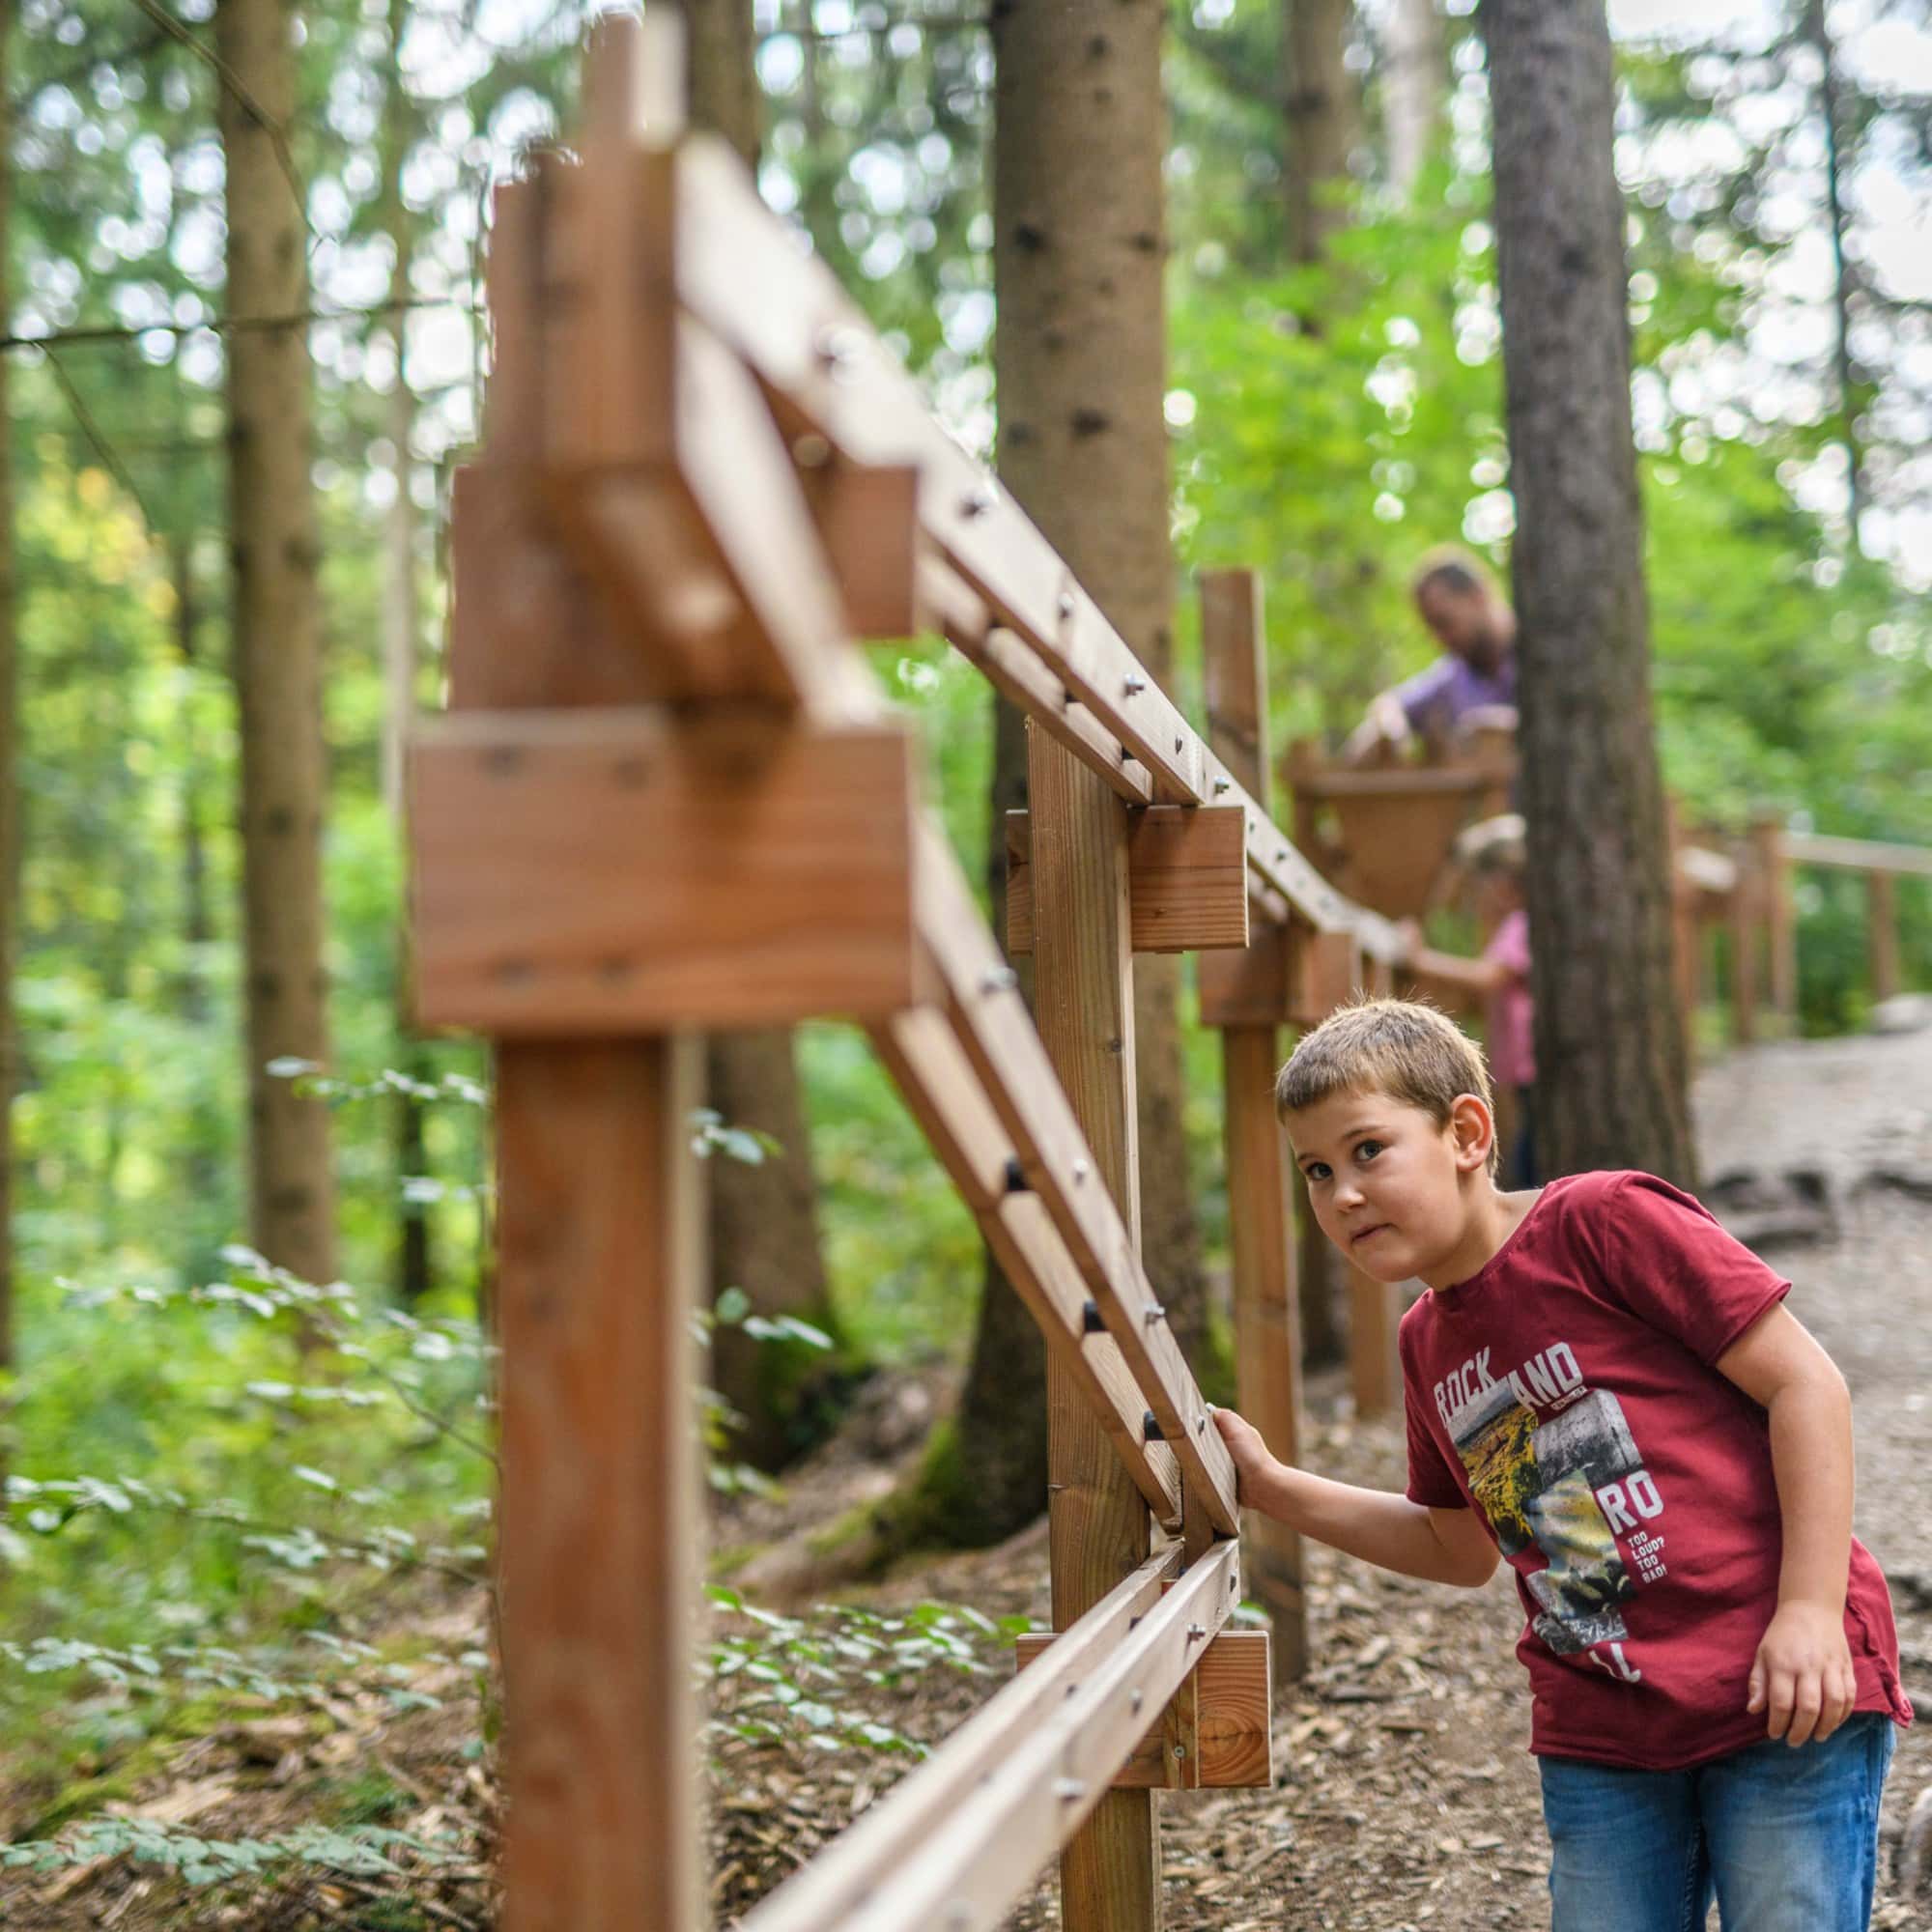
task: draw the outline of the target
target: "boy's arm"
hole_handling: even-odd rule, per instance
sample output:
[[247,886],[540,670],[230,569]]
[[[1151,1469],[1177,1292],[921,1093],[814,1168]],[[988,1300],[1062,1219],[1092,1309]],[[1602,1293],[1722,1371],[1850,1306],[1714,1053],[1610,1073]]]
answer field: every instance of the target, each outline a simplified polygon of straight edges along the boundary
[[1853,1461],[1849,1394],[1835,1364],[1781,1303],[1766,1312],[1717,1359],[1716,1368],[1766,1409],[1782,1529],[1782,1550],[1777,1609],[1753,1660],[1747,1709],[1766,1711],[1768,1735],[1795,1745],[1830,1736],[1851,1712],[1857,1688],[1843,1627],[1852,1534]]
[[1270,1455],[1258,1432],[1232,1410],[1217,1407],[1213,1414],[1237,1468],[1240,1502],[1351,1555],[1405,1575],[1468,1587],[1481,1586],[1496,1568],[1497,1552],[1472,1510],[1432,1509],[1400,1495],[1333,1481],[1279,1463]]

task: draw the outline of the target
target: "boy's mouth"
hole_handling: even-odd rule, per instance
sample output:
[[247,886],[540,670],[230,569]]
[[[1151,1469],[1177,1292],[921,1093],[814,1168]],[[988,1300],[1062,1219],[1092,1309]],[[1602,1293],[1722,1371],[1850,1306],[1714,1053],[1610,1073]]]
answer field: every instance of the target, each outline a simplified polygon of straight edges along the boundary
[[1389,1231],[1391,1224],[1375,1224],[1354,1234],[1350,1237],[1351,1246],[1358,1245],[1377,1235]]

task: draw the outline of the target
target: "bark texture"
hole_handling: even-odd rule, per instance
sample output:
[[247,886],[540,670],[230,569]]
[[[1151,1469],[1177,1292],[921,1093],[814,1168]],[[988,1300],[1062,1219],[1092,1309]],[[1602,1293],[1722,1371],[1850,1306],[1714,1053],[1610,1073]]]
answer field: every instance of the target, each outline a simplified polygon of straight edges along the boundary
[[1409,193],[1439,134],[1446,109],[1447,86],[1446,53],[1435,0],[1396,0],[1384,30],[1382,99],[1388,173],[1391,185],[1405,197]]
[[1612,58],[1603,0],[1484,0],[1493,118],[1495,205],[1512,483],[1518,508],[1513,582],[1520,628],[1522,779],[1536,1018],[1538,1153],[1546,1176],[1607,1167],[1641,1167],[1688,1184],[1693,1173],[1683,1048],[1673,1000],[1665,815],[1652,726],[1647,610],[1631,409],[1623,205],[1611,162]]
[[[247,1072],[250,1113],[250,1215],[254,1243],[269,1259],[307,1279],[328,1281],[335,1275],[336,1234],[327,1112],[265,1070],[277,1057],[328,1058],[320,858],[325,794],[317,584],[318,538],[310,472],[312,447],[310,375],[304,328],[293,327],[236,329],[226,338],[235,673],[240,696]],[[217,54],[235,83],[217,88],[226,177],[228,310],[234,319],[296,315],[307,307],[305,227],[286,139],[297,94],[291,9],[281,0],[220,0],[215,18]]]
[[[1167,660],[1173,593],[1163,396],[1165,370],[1161,0],[1070,0],[1048,8],[1022,0],[994,0],[990,19],[996,65],[993,195],[1001,478],[1151,669]],[[1091,1016],[1106,1005],[1083,965],[1078,985],[1052,975],[1060,916],[1045,917],[1060,845],[1093,863],[1111,798],[1093,800],[1087,773],[1068,771],[1057,746],[1034,744],[1030,756],[1036,885],[1042,901],[1036,941],[1042,1035],[1094,1141],[1096,1164],[1133,1228],[1135,1123],[1102,1121],[1124,1067],[1084,1025],[1055,1015],[1070,1000]],[[1098,1426],[1051,1373],[1055,1623],[1079,1613],[1145,1543],[1147,1516]],[[1070,1932],[1144,1932],[1161,1919],[1157,1836],[1140,1793],[1108,1794],[1062,1857],[1063,1918]],[[1146,1146],[1143,1172],[1184,1167],[1173,1147]],[[1136,1001],[1112,1011],[1125,1050],[1137,1030]],[[1047,838],[1050,802],[1064,806],[1064,831]],[[1083,901],[1078,916],[1094,935],[1096,909]],[[1154,1272],[1156,1286],[1170,1297],[1180,1285]],[[1163,1076],[1143,1061],[1142,1086]],[[1127,1167],[1110,1173],[1110,1145]]]
[[[0,354],[0,1370],[11,1367],[14,1354],[12,1207],[13,1154],[11,1109],[17,1082],[14,995],[18,904],[18,780],[13,492],[9,358]],[[0,0],[0,316],[11,316],[12,65],[9,57],[14,25],[13,0]]]
[[[782,1153],[754,1167],[719,1155],[706,1163],[713,1299],[728,1286],[741,1289],[761,1316],[795,1315],[830,1330],[833,1326],[816,1208],[816,1192],[790,1030],[778,1029],[713,1037],[706,1049],[707,1102],[730,1125],[760,1130],[781,1143]],[[761,1346],[729,1329],[721,1329],[714,1338],[712,1383],[747,1420],[737,1441],[740,1453],[763,1467],[777,1468],[817,1441],[833,1419],[831,1364],[781,1346]],[[761,98],[755,81],[751,0],[691,0],[687,7],[690,122],[726,137],[750,165],[755,166],[761,130]]]
[[1282,41],[1286,144],[1284,174],[1285,213],[1291,259],[1309,263],[1322,258],[1328,237],[1348,223],[1348,212],[1339,199],[1350,180],[1350,159],[1361,137],[1360,91],[1344,59],[1352,19],[1352,0],[1285,0]]
[[755,77],[753,0],[687,0],[689,92],[689,108],[692,125],[713,130],[726,138],[750,166],[756,168],[762,138],[762,97]]

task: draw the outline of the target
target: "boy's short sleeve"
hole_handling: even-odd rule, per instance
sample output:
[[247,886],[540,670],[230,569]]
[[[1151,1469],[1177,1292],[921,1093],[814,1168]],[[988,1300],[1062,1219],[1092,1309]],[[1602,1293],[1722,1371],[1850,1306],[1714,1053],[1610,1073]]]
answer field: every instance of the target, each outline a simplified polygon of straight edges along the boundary
[[1432,1508],[1462,1509],[1469,1504],[1428,1424],[1418,1392],[1417,1378],[1405,1348],[1404,1352],[1404,1387],[1407,1454],[1407,1478],[1405,1493],[1408,1501]]
[[1647,1174],[1619,1174],[1599,1199],[1599,1242],[1608,1292],[1641,1321],[1678,1340],[1708,1367],[1788,1292],[1791,1283],[1727,1233],[1696,1199]]

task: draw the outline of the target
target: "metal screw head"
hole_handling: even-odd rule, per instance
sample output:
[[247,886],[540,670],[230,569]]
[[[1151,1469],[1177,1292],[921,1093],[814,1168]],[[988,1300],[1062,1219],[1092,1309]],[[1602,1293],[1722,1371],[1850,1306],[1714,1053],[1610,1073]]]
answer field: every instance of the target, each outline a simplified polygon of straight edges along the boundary
[[1074,614],[1076,608],[1076,601],[1070,592],[1062,592],[1057,601],[1057,615],[1064,620],[1068,619]]
[[837,376],[850,373],[850,366],[857,357],[861,345],[860,331],[845,327],[828,327],[819,330],[814,339],[814,353],[818,360]]
[[1187,1627],[1186,1635],[1189,1640],[1198,1640],[1204,1637],[1207,1634],[1204,1626],[1198,1623],[1192,1623]]
[[1087,1787],[1085,1780],[1068,1776],[1064,1776],[1055,1780],[1053,1787],[1053,1796],[1064,1802],[1072,1802],[1086,1795]]
[[1084,1158],[1077,1158],[1072,1164],[1071,1171],[1072,1179],[1076,1184],[1085,1182],[1091,1171],[1090,1163]]
[[1131,1687],[1129,1693],[1130,1712],[1138,1714],[1144,1703],[1144,1691],[1138,1687]]
[[961,504],[961,514],[970,519],[979,517],[988,513],[995,507],[995,499],[991,490],[983,485],[974,489]]
[[1172,1747],[1172,1754],[1178,1760],[1185,1759],[1187,1752],[1185,1744],[1176,1743]]
[[1017,985],[1017,974],[1014,968],[1002,966],[988,970],[981,978],[980,984],[982,993],[992,994],[1010,989]]
[[1124,694],[1129,696],[1135,696],[1146,689],[1146,681],[1144,677],[1136,673],[1128,673],[1123,680]]
[[1143,1312],[1144,1324],[1151,1327],[1164,1319],[1166,1312],[1163,1305],[1153,1301]]
[[1204,1414],[1197,1417],[1196,1426],[1197,1434],[1205,1433],[1208,1426],[1208,1417]]
[[1182,751],[1183,741],[1182,737],[1177,736],[1174,741],[1174,751],[1178,754]]
[[1225,777],[1216,777],[1212,781],[1212,791],[1218,796],[1226,793],[1231,787],[1232,781]]

